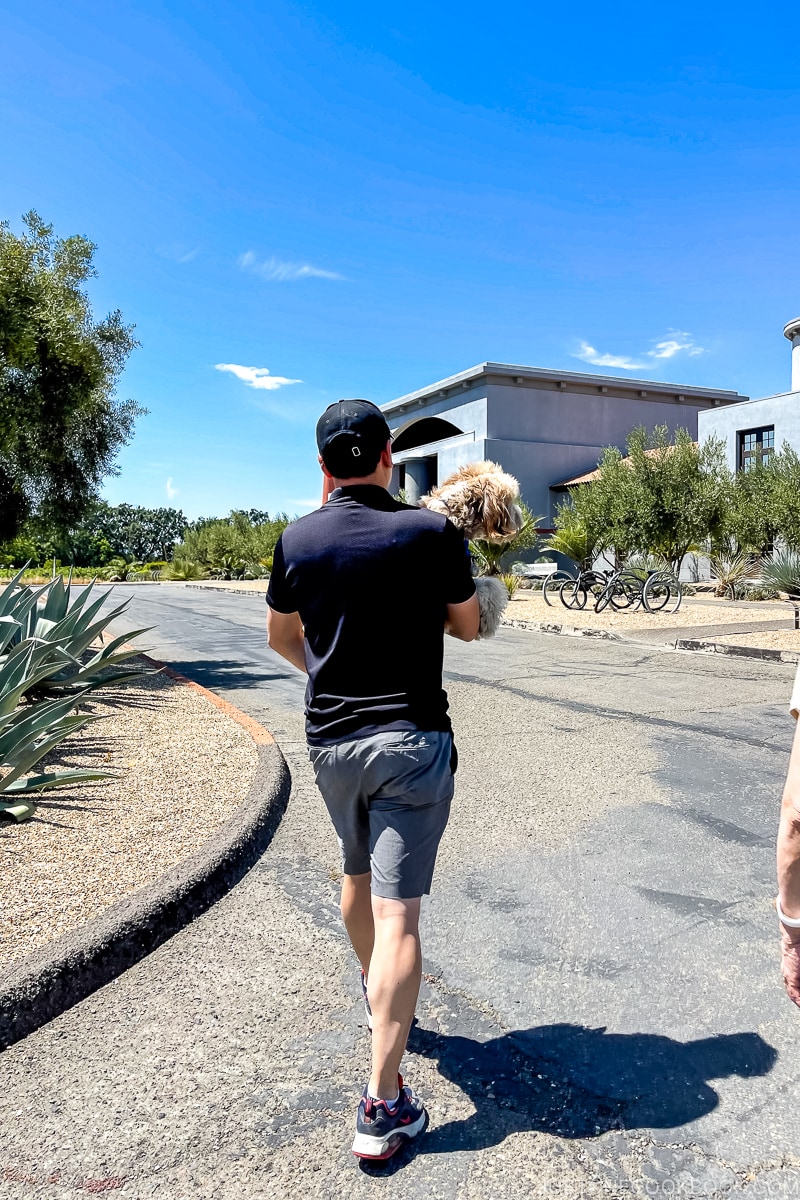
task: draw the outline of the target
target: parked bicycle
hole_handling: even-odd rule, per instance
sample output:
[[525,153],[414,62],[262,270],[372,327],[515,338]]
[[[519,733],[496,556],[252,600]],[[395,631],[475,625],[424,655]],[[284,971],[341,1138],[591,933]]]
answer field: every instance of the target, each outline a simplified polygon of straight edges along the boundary
[[583,570],[575,577],[564,581],[559,588],[559,596],[563,605],[567,608],[580,610],[584,609],[590,596],[594,603],[605,587],[610,572],[597,572],[593,570]]
[[543,579],[542,586],[542,598],[548,606],[552,606],[554,602],[551,597],[560,593],[560,589],[563,584],[574,580],[575,576],[566,570],[560,569],[552,572]]
[[669,612],[677,612],[681,604],[683,596],[683,591],[680,581],[671,570],[663,569],[649,572],[648,577],[644,584],[642,602],[646,611],[653,613],[659,612],[669,608]]
[[582,571],[575,578],[566,580],[559,586],[559,597],[567,609],[583,610],[591,597],[595,612],[600,613],[609,605],[617,611],[634,611],[640,607],[650,613],[656,614],[671,605],[670,611],[678,611],[682,598],[682,589],[679,581],[673,572],[665,568],[652,569],[634,566],[623,567],[615,571],[596,572],[592,570]]

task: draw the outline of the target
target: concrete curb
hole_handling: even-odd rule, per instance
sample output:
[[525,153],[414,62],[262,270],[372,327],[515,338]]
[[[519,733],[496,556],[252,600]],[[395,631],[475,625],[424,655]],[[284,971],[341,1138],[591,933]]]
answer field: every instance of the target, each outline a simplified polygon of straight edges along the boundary
[[738,646],[693,639],[678,639],[674,642],[666,641],[662,643],[638,641],[634,638],[625,637],[612,631],[592,628],[581,628],[549,623],[503,618],[500,625],[553,635],[594,638],[639,646],[650,651],[670,651],[674,650],[712,654],[712,653],[794,664],[800,663],[800,652],[766,648]]
[[504,626],[524,629],[547,634],[576,637],[584,637],[621,642],[625,640],[619,635],[609,630],[590,628],[573,627],[557,623],[538,622],[519,619],[503,618],[500,623]]
[[731,645],[692,639],[677,639],[673,646],[677,650],[690,651],[704,653],[713,653],[739,657],[746,657],[769,661],[792,663],[800,663],[800,653],[791,651],[783,651],[778,649]]
[[214,593],[219,592],[227,594],[233,594],[241,596],[261,596],[266,597],[268,593],[266,587],[263,589],[244,589],[233,587],[227,587],[223,585],[206,586],[201,584],[183,583],[184,588],[190,590],[197,590],[209,593]]
[[291,780],[285,760],[272,735],[262,726],[203,687],[150,658],[149,663],[204,694],[208,700],[246,729],[257,744],[258,756],[255,778],[242,805],[198,850],[150,884],[110,906],[101,915],[28,956],[0,974],[0,1050],[7,1048],[82,1000],[146,956],[219,900],[251,869],[269,845],[287,805]]

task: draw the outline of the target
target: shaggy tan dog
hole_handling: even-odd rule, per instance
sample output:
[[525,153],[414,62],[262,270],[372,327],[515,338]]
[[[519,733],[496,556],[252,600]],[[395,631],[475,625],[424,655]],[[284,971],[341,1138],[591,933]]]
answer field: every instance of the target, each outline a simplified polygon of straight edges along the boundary
[[449,517],[469,540],[482,539],[493,541],[503,541],[512,539],[522,527],[523,518],[519,503],[519,484],[514,477],[504,472],[498,464],[489,461],[466,464],[420,500],[420,504]]
[[[499,465],[489,460],[465,465],[420,500],[420,504],[448,517],[470,541],[476,539],[500,542],[511,540],[523,526],[523,516],[519,504],[519,484],[514,477],[505,473]],[[480,577],[475,580],[480,609],[480,638],[494,637],[509,599],[508,592],[501,579]]]

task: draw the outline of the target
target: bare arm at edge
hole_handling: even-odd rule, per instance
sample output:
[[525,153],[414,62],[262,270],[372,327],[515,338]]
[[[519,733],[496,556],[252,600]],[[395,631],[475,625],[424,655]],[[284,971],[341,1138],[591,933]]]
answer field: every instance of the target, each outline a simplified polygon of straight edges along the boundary
[[[783,796],[777,844],[777,870],[780,902],[785,916],[789,918],[800,918],[800,723],[797,723]],[[787,993],[792,1001],[800,1007],[800,929],[781,926],[782,958],[782,973]]]
[[304,636],[303,627],[298,613],[283,614],[267,606],[267,637],[270,648],[283,657],[303,673],[307,673],[304,650]]
[[461,640],[467,642],[474,640],[479,635],[480,613],[478,598],[476,593],[466,601],[456,604],[447,605],[447,616],[445,629],[448,634]]

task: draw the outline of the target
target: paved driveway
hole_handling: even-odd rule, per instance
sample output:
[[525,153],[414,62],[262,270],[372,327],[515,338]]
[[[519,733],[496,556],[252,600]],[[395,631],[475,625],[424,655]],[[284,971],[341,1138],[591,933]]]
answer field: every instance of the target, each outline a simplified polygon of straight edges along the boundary
[[355,1100],[365,1077],[368,1049],[354,963],[342,936],[336,909],[337,851],[308,771],[302,740],[302,679],[265,647],[263,598],[144,586],[134,592],[131,625],[157,623],[152,652],[236,703],[275,731],[292,770],[294,787],[285,821],[259,865],[215,908],[117,981],[0,1057],[0,1196],[24,1197],[119,1185],[120,1195],[182,1197],[387,1196],[399,1186],[412,1197],[623,1196],[779,1196],[800,1194],[796,1123],[798,1013],[784,997],[779,977],[773,897],[773,841],[791,731],[785,708],[794,668],[770,663],[658,652],[649,648],[504,630],[492,644],[448,644],[447,675],[461,758],[456,804],[424,919],[425,979],[407,1072],[429,1103],[432,1130],[380,1177],[358,1167],[348,1151]]

